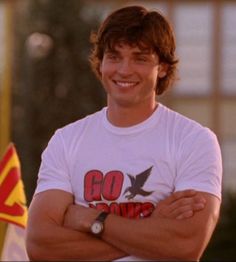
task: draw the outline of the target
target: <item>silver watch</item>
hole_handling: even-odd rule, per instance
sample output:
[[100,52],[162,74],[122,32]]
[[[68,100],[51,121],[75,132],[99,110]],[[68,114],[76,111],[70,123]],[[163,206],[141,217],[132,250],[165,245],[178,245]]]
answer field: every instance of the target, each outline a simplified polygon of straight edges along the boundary
[[101,235],[104,230],[104,222],[107,217],[109,214],[109,213],[102,211],[104,212],[101,212],[92,224],[90,229],[92,234],[95,234],[93,235],[100,237],[98,236],[102,236]]

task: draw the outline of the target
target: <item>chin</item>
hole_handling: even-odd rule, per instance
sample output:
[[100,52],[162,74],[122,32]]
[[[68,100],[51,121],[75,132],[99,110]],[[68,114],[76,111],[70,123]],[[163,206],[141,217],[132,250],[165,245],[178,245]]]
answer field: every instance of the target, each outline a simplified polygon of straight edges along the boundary
[[134,107],[136,105],[133,99],[131,102],[130,100],[120,99],[121,100],[117,100],[116,103],[118,106],[128,108]]

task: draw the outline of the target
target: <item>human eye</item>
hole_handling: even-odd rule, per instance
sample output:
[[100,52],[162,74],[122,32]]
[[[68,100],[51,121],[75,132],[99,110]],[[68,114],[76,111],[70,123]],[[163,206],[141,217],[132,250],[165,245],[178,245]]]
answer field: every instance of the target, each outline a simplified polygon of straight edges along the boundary
[[139,55],[135,57],[135,61],[139,63],[147,63],[149,60],[147,56],[143,55]]
[[138,61],[144,62],[148,61],[147,57],[143,56],[140,56],[138,57],[137,58]]
[[111,61],[115,61],[114,62],[119,60],[119,58],[118,54],[111,52],[110,52],[106,54],[106,58]]

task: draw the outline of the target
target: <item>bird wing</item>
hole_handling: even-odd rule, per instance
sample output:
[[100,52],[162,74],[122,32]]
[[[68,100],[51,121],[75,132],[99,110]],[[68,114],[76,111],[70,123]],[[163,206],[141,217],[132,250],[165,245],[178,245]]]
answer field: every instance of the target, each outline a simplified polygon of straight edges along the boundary
[[135,180],[137,179],[133,178],[135,177],[129,174],[127,174],[130,179],[131,183],[131,187],[132,186],[135,184]]
[[146,191],[142,189],[140,189],[138,194],[139,194],[143,196],[147,196],[151,195],[154,191]]
[[152,165],[151,167],[137,175],[135,181],[135,186],[136,188],[140,188],[143,187],[143,186],[145,183],[150,174],[153,167]]

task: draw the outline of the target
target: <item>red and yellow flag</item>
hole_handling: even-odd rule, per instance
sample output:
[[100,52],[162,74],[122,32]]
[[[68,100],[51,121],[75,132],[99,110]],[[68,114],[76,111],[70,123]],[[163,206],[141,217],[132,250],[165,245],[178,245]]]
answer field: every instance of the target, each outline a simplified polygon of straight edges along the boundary
[[27,219],[27,213],[26,200],[24,192],[24,187],[21,178],[20,163],[17,155],[16,150],[13,144],[10,144],[0,164],[0,220],[1,220],[18,225],[24,228],[26,227]]

